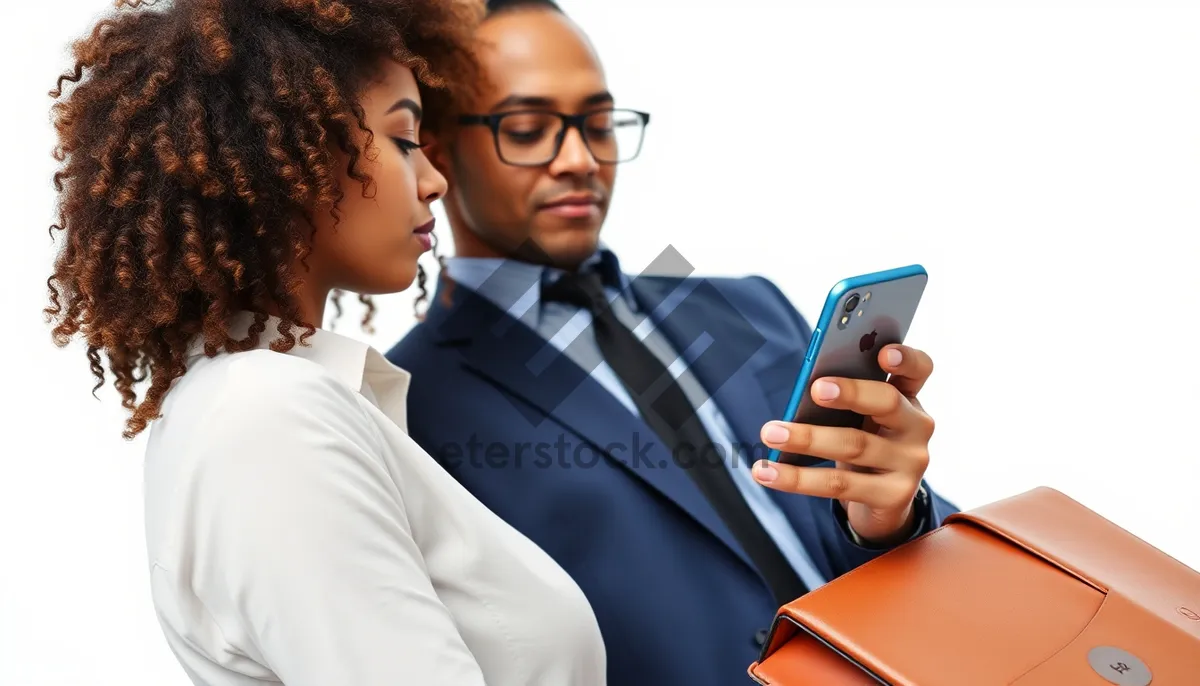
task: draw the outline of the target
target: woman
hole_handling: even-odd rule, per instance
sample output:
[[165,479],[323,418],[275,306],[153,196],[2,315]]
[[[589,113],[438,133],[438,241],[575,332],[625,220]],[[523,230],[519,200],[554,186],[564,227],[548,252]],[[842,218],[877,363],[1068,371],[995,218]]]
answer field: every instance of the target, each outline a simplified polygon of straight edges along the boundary
[[[406,375],[371,348],[319,329],[330,292],[391,293],[411,286],[434,225],[429,207],[446,189],[418,144],[422,120],[445,116],[475,72],[467,46],[477,9],[444,0],[177,0],[163,9],[134,7],[103,22],[75,48],[76,68],[58,82],[76,83],[55,107],[63,168],[55,177],[65,244],[50,282],[57,341],[83,336],[98,384],[105,383],[104,357],[129,410],[127,438],[149,429],[145,466],[146,520],[153,599],[170,647],[196,685],[283,683],[292,686],[604,684],[604,652],[593,612],[575,584],[547,555],[479,504],[405,434]],[[133,388],[145,379],[150,385],[140,400]]]

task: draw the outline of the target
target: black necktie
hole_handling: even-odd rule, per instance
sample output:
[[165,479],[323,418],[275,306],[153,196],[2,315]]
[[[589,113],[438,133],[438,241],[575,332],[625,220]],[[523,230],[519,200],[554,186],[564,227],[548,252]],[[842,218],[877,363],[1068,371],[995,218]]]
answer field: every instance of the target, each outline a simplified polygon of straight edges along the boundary
[[[605,295],[601,275],[594,271],[565,276],[542,290],[543,300],[566,302],[588,310],[592,313],[595,338],[604,359],[615,372],[632,397],[643,418],[676,457],[765,578],[778,605],[785,604],[808,592],[803,582],[758,520],[738,489],[726,467],[713,457],[720,454],[710,449],[711,440],[682,388],[666,367],[638,337],[615,316]],[[664,389],[653,398],[647,398],[647,392],[660,386]]]

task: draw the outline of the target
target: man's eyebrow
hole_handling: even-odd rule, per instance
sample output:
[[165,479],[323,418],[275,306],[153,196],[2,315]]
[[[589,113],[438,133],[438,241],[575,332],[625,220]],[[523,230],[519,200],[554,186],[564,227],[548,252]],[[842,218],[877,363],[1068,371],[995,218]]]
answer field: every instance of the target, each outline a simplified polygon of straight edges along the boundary
[[490,111],[495,111],[508,108],[520,106],[526,107],[547,108],[553,107],[554,102],[550,99],[545,97],[514,94],[507,97],[493,105]]
[[387,114],[403,109],[411,111],[418,123],[422,120],[423,112],[421,107],[414,100],[407,98],[402,98],[396,102],[387,110]]
[[[513,94],[496,103],[490,110],[494,112],[498,110],[514,107],[551,108],[556,104],[552,99],[542,96]],[[612,103],[615,98],[607,91],[602,91],[591,95],[584,99],[584,105],[591,106]]]
[[588,96],[584,101],[585,105],[592,106],[602,104],[612,104],[615,100],[611,93],[607,91],[602,91]]

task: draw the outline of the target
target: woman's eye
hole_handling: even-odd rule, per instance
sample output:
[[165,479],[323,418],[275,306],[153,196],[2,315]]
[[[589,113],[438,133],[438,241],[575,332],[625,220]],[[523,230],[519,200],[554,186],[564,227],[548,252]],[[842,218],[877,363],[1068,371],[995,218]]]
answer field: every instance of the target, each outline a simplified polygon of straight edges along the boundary
[[420,149],[422,146],[415,142],[402,138],[394,138],[392,138],[393,143],[400,149],[403,154],[407,155],[416,150]]

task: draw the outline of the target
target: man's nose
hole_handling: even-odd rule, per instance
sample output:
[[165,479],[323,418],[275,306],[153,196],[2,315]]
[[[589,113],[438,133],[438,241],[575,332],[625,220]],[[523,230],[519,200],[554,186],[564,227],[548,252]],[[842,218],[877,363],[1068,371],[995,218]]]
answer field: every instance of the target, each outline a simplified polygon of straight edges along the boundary
[[551,165],[551,172],[555,175],[565,174],[582,175],[590,175],[596,173],[599,167],[598,163],[587,146],[582,136],[576,128],[569,128],[566,133],[559,153]]

